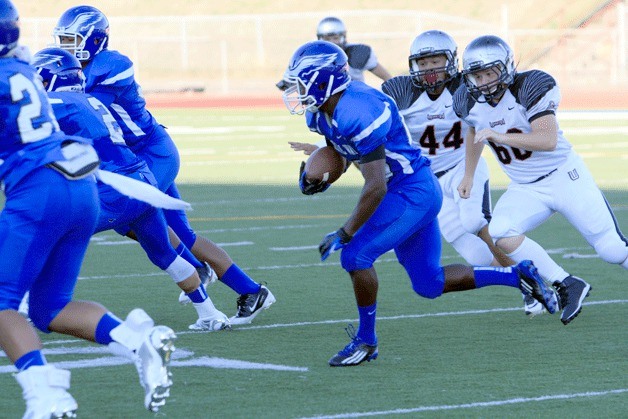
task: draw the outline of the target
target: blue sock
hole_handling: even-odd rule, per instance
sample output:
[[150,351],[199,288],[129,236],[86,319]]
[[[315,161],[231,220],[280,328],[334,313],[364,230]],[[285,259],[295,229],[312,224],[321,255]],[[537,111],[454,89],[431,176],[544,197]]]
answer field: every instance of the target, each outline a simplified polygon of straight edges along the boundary
[[255,282],[234,263],[229,268],[220,279],[220,280],[240,295],[257,293],[261,289],[261,285]]
[[180,242],[180,243],[175,250],[179,256],[180,256],[191,264],[196,268],[198,268],[202,266],[202,264],[191,252],[183,243],[184,242]]
[[46,360],[44,356],[40,350],[34,350],[23,355],[15,361],[15,366],[19,371],[23,371],[27,369],[32,366],[41,366],[46,365]]
[[196,290],[188,294],[187,295],[193,303],[201,303],[205,301],[208,297],[208,296],[204,287],[203,286],[199,286]]
[[373,305],[362,307],[358,305],[359,319],[359,325],[358,330],[356,335],[366,343],[370,345],[377,345],[377,340],[375,332],[376,311],[377,303],[374,303]]
[[96,327],[95,336],[95,341],[102,345],[107,345],[113,341],[112,337],[110,336],[110,332],[116,327],[121,324],[121,321],[111,313],[105,313],[101,319]]
[[494,285],[501,285],[519,288],[519,278],[517,272],[511,267],[475,267],[474,270],[475,284],[477,288]]

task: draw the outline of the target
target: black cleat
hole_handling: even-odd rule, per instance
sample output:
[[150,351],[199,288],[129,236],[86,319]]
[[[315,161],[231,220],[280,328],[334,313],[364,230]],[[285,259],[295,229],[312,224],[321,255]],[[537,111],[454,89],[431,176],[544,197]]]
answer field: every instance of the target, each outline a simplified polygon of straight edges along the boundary
[[250,324],[253,320],[262,310],[266,309],[271,305],[277,301],[274,296],[265,285],[261,285],[260,291],[253,294],[245,294],[240,296],[237,301],[237,307],[238,309],[237,314],[229,319],[232,325]]
[[351,324],[345,329],[352,340],[348,345],[329,360],[329,366],[336,367],[355,366],[365,361],[369,362],[376,359],[378,356],[378,348],[377,343],[370,345],[366,343],[360,338],[355,335],[355,330]]
[[584,300],[589,294],[591,287],[588,283],[581,278],[570,275],[561,282],[555,282],[554,286],[557,290],[560,297],[560,305],[562,309],[561,321],[565,325],[569,324],[580,312],[582,308],[582,304]]

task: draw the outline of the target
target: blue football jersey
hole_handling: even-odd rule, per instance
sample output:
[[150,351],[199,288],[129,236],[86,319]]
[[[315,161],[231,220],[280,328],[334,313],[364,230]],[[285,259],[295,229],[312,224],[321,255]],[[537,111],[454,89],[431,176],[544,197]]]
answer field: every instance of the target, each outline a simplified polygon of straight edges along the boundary
[[334,111],[333,117],[329,118],[324,112],[306,113],[307,124],[311,131],[317,132],[325,137],[342,156],[351,161],[358,161],[364,156],[372,152],[381,145],[385,146],[386,154],[387,174],[389,185],[393,185],[398,183],[421,167],[429,165],[429,160],[421,155],[420,149],[413,145],[408,131],[395,103],[390,97],[375,89],[359,81],[352,81],[342,95]]
[[60,130],[49,103],[48,98],[35,69],[26,63],[15,58],[1,58],[0,63],[0,181],[4,182],[7,188],[17,182],[34,169],[53,161],[63,159],[60,149],[60,144],[66,138]]
[[116,51],[104,50],[97,54],[83,70],[86,77],[86,92],[96,97],[110,109],[123,131],[126,143],[130,146],[137,144],[146,136],[150,136],[157,125],[156,120],[145,107],[146,103],[141,91],[141,87],[135,82],[133,64],[129,58]]
[[94,97],[86,94],[73,92],[50,92],[48,96],[54,112],[62,131],[67,134],[81,136],[93,140],[93,144],[101,160],[101,168],[107,170],[120,173],[127,173],[132,172],[146,164],[134,154],[125,143],[122,136],[122,132],[117,122],[112,115],[100,101]]

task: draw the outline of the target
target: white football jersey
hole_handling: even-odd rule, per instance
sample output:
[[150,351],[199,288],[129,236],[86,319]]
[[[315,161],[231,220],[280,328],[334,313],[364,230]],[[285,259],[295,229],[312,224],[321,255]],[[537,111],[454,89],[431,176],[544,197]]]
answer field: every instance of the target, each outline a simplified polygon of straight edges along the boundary
[[378,65],[377,57],[370,46],[363,44],[346,44],[343,48],[348,57],[349,70],[349,74],[352,80],[364,81],[364,71],[370,71]]
[[[513,82],[496,106],[475,101],[463,84],[454,94],[454,109],[457,115],[478,131],[488,128],[500,133],[531,133],[531,121],[548,114],[555,114],[560,100],[560,93],[555,81],[549,74],[538,70],[534,70],[517,74]],[[502,168],[513,182],[525,184],[533,182],[555,170],[567,160],[572,146],[564,137],[562,130],[558,127],[558,141],[555,151],[531,151],[502,144],[487,142]]]
[[452,168],[465,159],[464,136],[467,131],[468,125],[455,114],[453,107],[453,94],[461,83],[460,75],[454,78],[438,98],[433,101],[425,90],[414,85],[410,76],[399,76],[382,83],[382,91],[392,97],[397,104],[411,135],[413,143],[422,149],[422,154],[431,159],[431,167],[435,174]]

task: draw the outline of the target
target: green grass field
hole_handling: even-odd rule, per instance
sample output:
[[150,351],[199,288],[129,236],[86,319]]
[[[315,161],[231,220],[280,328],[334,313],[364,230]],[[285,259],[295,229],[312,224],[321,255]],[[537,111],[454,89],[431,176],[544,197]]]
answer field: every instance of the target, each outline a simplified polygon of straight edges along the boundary
[[[570,326],[563,326],[558,315],[525,318],[520,293],[505,287],[492,287],[426,300],[414,294],[405,273],[392,254],[385,254],[376,265],[380,280],[378,311],[379,359],[353,368],[331,369],[326,361],[349,341],[343,327],[357,318],[351,285],[335,254],[322,264],[315,249],[323,235],[341,225],[351,211],[359,193],[360,176],[352,169],[326,193],[306,198],[295,185],[301,155],[289,150],[287,140],[317,142],[318,138],[307,131],[301,118],[288,116],[286,110],[156,110],[155,116],[170,129],[182,155],[180,187],[183,197],[194,205],[188,216],[198,233],[224,246],[236,262],[258,281],[266,282],[278,301],[251,324],[228,332],[192,333],[186,327],[197,319],[193,308],[177,304],[178,290],[169,277],[150,264],[138,245],[107,231],[93,237],[76,290],[76,298],[98,300],[122,317],[135,307],[142,307],[159,323],[170,325],[179,335],[173,366],[174,386],[167,404],[157,415],[145,412],[135,369],[97,346],[56,334],[43,336],[48,361],[72,370],[72,393],[78,401],[80,417],[101,418],[171,417],[176,418],[271,418],[380,416],[393,417],[625,417],[628,407],[628,328],[625,321],[628,307],[627,272],[602,261],[562,216],[555,216],[531,234],[565,269],[587,279],[594,287],[580,315]],[[619,114],[602,121],[586,119],[581,113],[576,120],[566,119],[562,125],[603,189],[623,231],[628,233],[628,116]],[[7,357],[0,357],[1,418],[17,418],[23,414],[24,405]],[[208,290],[217,307],[230,316],[235,313],[236,294],[218,282]],[[486,155],[492,171],[493,201],[501,194],[506,181],[491,155]],[[446,243],[443,249],[442,263],[463,262]]]

